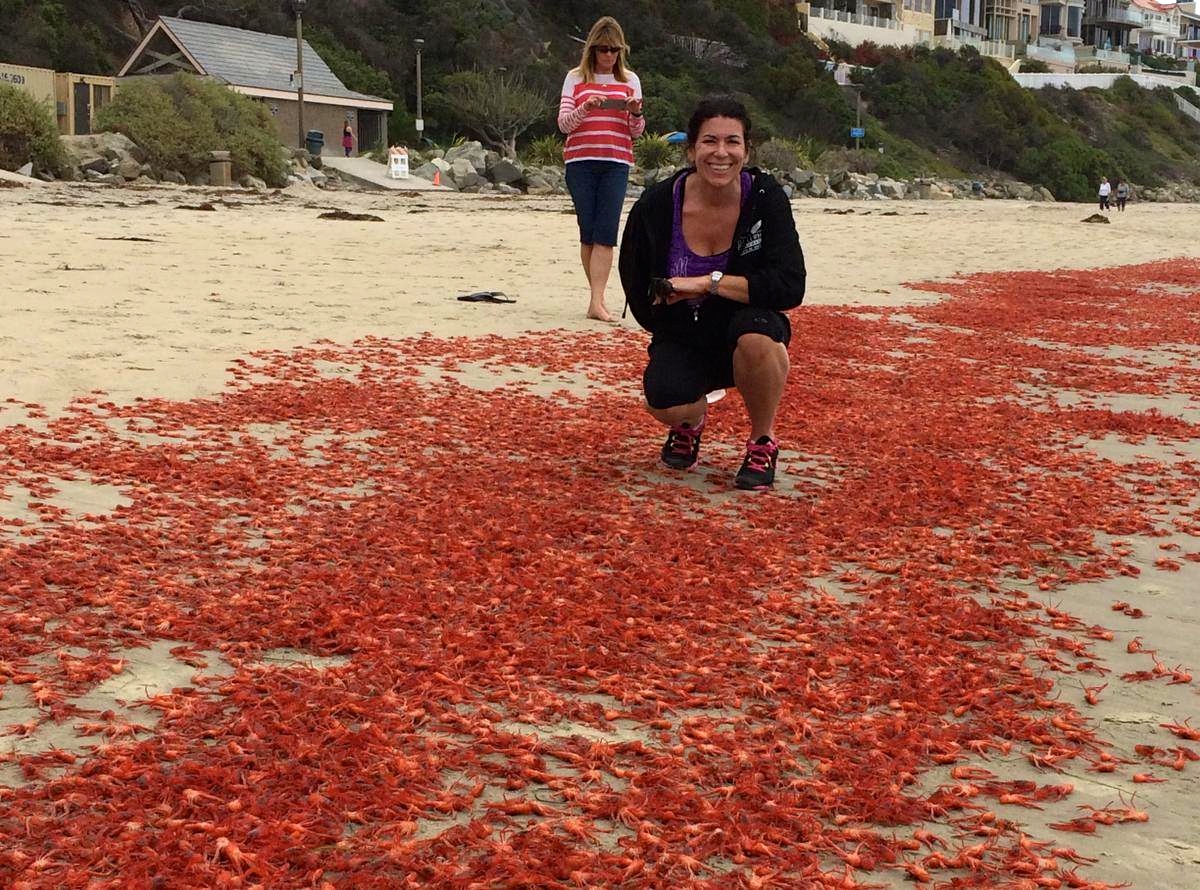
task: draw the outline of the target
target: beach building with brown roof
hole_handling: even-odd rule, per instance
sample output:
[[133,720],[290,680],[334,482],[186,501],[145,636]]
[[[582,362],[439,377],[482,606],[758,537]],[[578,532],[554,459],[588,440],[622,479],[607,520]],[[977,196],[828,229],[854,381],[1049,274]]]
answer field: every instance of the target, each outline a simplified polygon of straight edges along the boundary
[[[120,68],[118,78],[171,74],[182,71],[226,83],[230,89],[265,103],[274,119],[280,141],[299,148],[299,114],[296,42],[294,36],[277,35],[172,17],[160,17]],[[349,90],[307,42],[302,41],[305,128],[324,132],[326,152],[340,153],[340,138],[344,121],[351,121],[360,151],[387,146],[388,117],[393,108],[392,100]]]

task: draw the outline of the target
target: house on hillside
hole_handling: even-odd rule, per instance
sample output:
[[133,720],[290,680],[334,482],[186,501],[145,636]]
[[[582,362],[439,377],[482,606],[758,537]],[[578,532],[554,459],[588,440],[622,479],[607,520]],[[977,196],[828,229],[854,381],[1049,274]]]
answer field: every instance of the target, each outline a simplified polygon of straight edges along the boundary
[[1177,4],[1180,18],[1178,35],[1176,41],[1176,55],[1185,60],[1194,61],[1200,58],[1200,10],[1195,2]]
[[[299,115],[296,38],[171,17],[160,17],[118,71],[119,79],[186,72],[226,83],[230,89],[266,104],[274,120],[280,141],[299,148]],[[394,109],[391,100],[352,91],[344,85],[306,41],[302,43],[304,78],[304,127],[324,132],[327,151],[338,154],[343,123],[349,119],[356,133],[360,151],[387,146],[388,115]]]
[[903,4],[889,0],[814,0],[796,3],[800,29],[821,40],[838,40],[854,45],[869,41],[882,46],[910,46],[926,42],[932,35],[932,0],[904,0]]
[[1175,55],[1175,42],[1178,36],[1179,24],[1179,11],[1176,3],[1162,3],[1155,0],[1132,0],[1133,5],[1141,12],[1142,21],[1137,40],[1137,48],[1141,53],[1159,55]]

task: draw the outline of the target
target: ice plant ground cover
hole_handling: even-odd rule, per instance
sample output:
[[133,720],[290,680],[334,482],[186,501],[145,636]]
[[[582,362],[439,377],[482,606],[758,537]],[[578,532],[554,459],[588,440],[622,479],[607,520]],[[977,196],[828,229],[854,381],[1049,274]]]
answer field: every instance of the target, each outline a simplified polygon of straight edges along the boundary
[[[677,476],[655,465],[661,433],[640,410],[641,337],[605,334],[326,343],[245,357],[219,399],[115,405],[93,392],[56,418],[10,400],[0,418],[0,790],[0,885],[15,887],[845,887],[932,882],[945,887],[1102,887],[1110,882],[1095,845],[1159,817],[1121,789],[1191,781],[1200,768],[1199,700],[1188,667],[1161,659],[1153,638],[1116,636],[1154,611],[1127,583],[1140,575],[1194,571],[1200,558],[1200,263],[1179,260],[1118,270],[982,275],[930,286],[947,300],[906,311],[806,308],[795,314],[791,382],[777,427],[785,448],[777,492],[757,496],[729,489],[746,429],[736,393],[713,407],[698,471]],[[1177,707],[1114,741],[1094,716],[1121,688],[1152,684]],[[174,667],[154,683],[133,676],[147,651]],[[74,485],[105,507],[81,514],[65,495]],[[1112,671],[1115,655],[1138,659],[1139,670]]]

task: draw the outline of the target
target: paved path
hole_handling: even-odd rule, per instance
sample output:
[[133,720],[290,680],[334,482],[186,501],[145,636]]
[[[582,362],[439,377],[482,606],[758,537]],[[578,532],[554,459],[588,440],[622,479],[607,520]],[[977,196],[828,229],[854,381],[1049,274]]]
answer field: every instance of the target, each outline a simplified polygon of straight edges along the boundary
[[427,180],[411,175],[406,179],[392,179],[388,177],[386,166],[365,157],[354,157],[322,156],[322,163],[336,170],[341,174],[369,187],[391,190],[411,191],[416,190],[435,190],[450,191],[442,186],[436,186]]

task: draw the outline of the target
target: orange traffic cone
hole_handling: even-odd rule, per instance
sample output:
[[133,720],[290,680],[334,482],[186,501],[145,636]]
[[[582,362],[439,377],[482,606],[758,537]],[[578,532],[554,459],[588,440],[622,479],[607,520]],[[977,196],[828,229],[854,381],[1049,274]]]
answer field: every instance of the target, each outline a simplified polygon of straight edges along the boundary
[[433,177],[432,184],[435,186],[441,186],[440,170],[436,169]]

